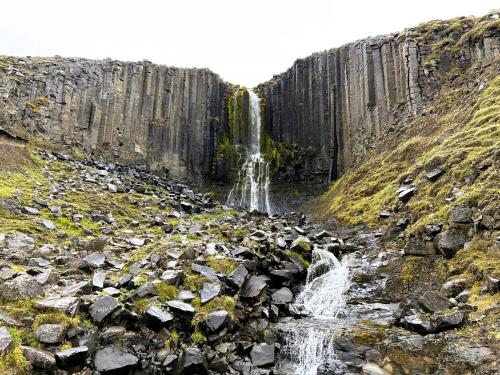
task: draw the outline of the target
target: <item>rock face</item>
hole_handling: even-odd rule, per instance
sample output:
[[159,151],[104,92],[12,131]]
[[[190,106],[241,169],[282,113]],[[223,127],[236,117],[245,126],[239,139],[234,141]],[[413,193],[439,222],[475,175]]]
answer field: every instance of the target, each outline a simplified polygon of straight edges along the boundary
[[[185,179],[217,178],[226,179],[229,171],[219,159],[236,141],[230,118],[234,117],[232,103],[235,87],[226,83],[217,75],[205,69],[185,69],[153,64],[147,61],[133,63],[116,61],[54,58],[24,58],[2,57],[0,61],[0,102],[5,112],[0,114],[0,129],[25,137],[29,134],[43,137],[54,143],[82,148],[95,154],[128,164],[144,164],[157,171],[168,169],[174,177]],[[273,163],[278,172],[273,174],[276,179],[286,178],[320,182],[335,180],[348,167],[359,161],[373,145],[375,139],[400,126],[410,117],[424,112],[424,105],[438,93],[441,84],[440,77],[452,68],[464,69],[477,62],[488,63],[500,52],[500,33],[497,28],[490,28],[459,46],[458,50],[437,47],[443,41],[457,43],[470,28],[479,24],[479,20],[463,22],[459,27],[428,30],[421,26],[396,34],[365,39],[297,60],[289,70],[258,86],[258,91],[265,101],[263,147],[271,158],[279,154],[280,163]],[[248,95],[240,95],[242,111],[248,112]],[[113,192],[117,188],[112,184],[108,188]]]
[[[134,63],[109,60],[16,58],[1,58],[7,69],[0,69],[0,102],[7,107],[10,120],[0,126],[19,135],[28,133],[45,138],[54,143],[77,147],[128,164],[146,164],[154,170],[169,169],[174,177],[183,178],[206,177],[211,173],[214,159],[218,125],[225,120],[225,96],[229,86],[208,69],[184,69],[152,64],[146,61]],[[19,71],[20,75],[11,73]]]
[[401,124],[409,117],[422,113],[425,103],[438,92],[440,75],[451,68],[454,57],[462,69],[481,60],[491,60],[499,53],[500,37],[498,31],[487,32],[479,40],[460,46],[460,56],[454,56],[448,51],[439,51],[436,55],[433,64],[429,64],[433,41],[449,37],[458,41],[462,32],[439,35],[431,41],[422,41],[417,35],[423,31],[417,27],[401,33],[365,39],[299,59],[285,72],[258,86],[265,100],[265,130],[277,142],[297,146],[311,150],[304,159],[297,162],[290,177],[306,180],[329,181],[336,179],[345,169],[359,161],[371,147],[373,140]]

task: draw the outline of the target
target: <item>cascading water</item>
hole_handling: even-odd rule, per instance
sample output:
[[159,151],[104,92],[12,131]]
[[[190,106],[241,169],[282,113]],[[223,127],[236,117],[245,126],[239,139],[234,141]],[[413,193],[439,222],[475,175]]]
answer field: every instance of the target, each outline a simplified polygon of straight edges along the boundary
[[251,130],[250,135],[249,145],[246,145],[247,155],[243,164],[238,173],[238,177],[236,183],[229,193],[227,201],[227,205],[241,207],[251,211],[255,211],[271,213],[269,197],[269,186],[270,182],[269,171],[269,163],[265,161],[261,153],[261,128],[260,99],[254,91],[249,90],[249,101],[250,123]]
[[282,325],[280,329],[284,337],[284,345],[282,349],[279,366],[280,370],[288,374],[301,375],[316,375],[321,366],[327,366],[341,368],[341,364],[337,362],[334,347],[334,342],[338,317],[346,305],[346,293],[350,285],[348,266],[349,261],[347,256],[340,261],[330,252],[319,249],[313,249],[313,261],[309,268],[305,287],[296,299],[296,304],[302,304],[309,313],[310,317],[289,322]]

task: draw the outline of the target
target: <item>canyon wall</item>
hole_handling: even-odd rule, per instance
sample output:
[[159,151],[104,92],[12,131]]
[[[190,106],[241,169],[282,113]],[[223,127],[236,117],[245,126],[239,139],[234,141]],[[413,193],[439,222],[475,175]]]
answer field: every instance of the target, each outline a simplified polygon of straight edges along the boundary
[[265,130],[276,142],[311,149],[310,155],[296,160],[297,166],[282,171],[286,177],[307,181],[328,182],[335,179],[347,168],[359,161],[371,147],[376,139],[404,124],[408,117],[423,113],[427,102],[437,94],[443,82],[443,77],[453,69],[463,70],[478,62],[486,63],[500,55],[500,33],[498,13],[493,13],[481,19],[463,18],[446,21],[434,21],[398,34],[365,39],[297,60],[289,70],[260,85],[259,89],[266,101],[266,111]]
[[[168,169],[173,177],[181,179],[230,181],[235,165],[235,146],[248,131],[242,128],[249,113],[238,113],[239,109],[248,112],[248,96],[207,69],[186,69],[155,65],[147,61],[132,63],[62,58],[24,58],[0,57],[0,129],[25,137],[29,135],[43,138],[53,143],[79,148],[121,163],[145,165],[156,171]],[[396,34],[365,39],[297,60],[289,70],[258,86],[257,90],[262,98],[263,127],[262,148],[272,165],[272,175],[276,181],[327,183],[339,177],[345,169],[359,162],[378,139],[404,125],[410,116],[425,113],[425,105],[437,95],[442,85],[475,63],[486,64],[500,55],[500,13],[493,12],[482,18],[464,17],[446,21],[433,21]]]
[[82,149],[121,163],[132,164],[143,164],[154,170],[168,169],[173,177],[184,179],[204,179],[216,173],[216,148],[220,124],[225,122],[226,93],[228,86],[219,76],[206,69],[186,69],[155,65],[149,62],[128,63],[110,60],[99,61],[95,60],[56,58],[22,58],[2,57],[0,61],[0,98],[4,119],[0,125],[5,130],[21,136],[26,133],[43,138],[53,143]]

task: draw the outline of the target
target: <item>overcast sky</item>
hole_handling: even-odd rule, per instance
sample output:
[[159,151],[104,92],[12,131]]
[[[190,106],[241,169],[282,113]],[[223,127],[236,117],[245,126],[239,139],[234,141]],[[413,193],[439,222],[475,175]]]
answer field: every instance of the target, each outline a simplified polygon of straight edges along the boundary
[[287,69],[297,58],[304,57],[313,52],[335,47],[364,37],[393,32],[433,19],[443,19],[464,15],[482,15],[500,5],[499,0],[420,0],[416,1],[372,0],[245,0],[164,0],[3,0],[0,15],[0,54],[23,56],[73,56],[93,58],[110,58],[131,61],[147,59],[159,64],[188,67],[208,67],[229,82],[253,86]]

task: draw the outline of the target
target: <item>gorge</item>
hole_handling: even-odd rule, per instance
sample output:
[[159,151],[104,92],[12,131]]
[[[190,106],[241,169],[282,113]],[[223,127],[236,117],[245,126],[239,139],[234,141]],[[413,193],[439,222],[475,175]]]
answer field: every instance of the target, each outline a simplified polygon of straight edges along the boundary
[[430,22],[391,35],[371,37],[297,60],[290,69],[251,89],[229,83],[207,69],[176,68],[151,63],[54,57],[0,57],[0,374],[164,374],[335,375],[498,374],[500,307],[500,173],[500,11],[485,15]]

